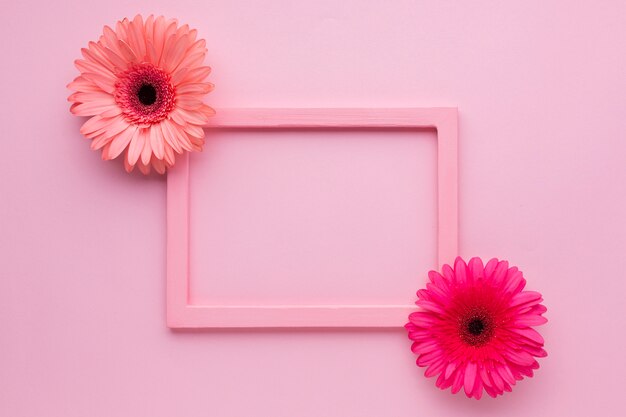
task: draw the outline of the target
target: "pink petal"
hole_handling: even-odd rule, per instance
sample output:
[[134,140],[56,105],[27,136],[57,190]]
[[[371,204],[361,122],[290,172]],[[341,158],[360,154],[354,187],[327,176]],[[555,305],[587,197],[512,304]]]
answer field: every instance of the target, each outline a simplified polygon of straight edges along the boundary
[[115,81],[113,78],[104,76],[96,73],[83,73],[82,76],[97,85],[101,89],[106,92],[112,95],[115,91]]
[[131,173],[133,170],[134,169],[134,165],[129,164],[128,159],[128,157],[126,157],[122,159],[124,159],[124,163],[125,169],[127,173]]
[[160,174],[164,174],[166,170],[166,167],[163,161],[157,159],[153,157],[151,163],[153,168]]
[[504,389],[504,381],[495,368],[491,368],[489,374],[490,377],[493,384],[490,385],[496,388],[497,392],[502,393]]
[[78,92],[101,92],[102,90],[97,85],[83,77],[77,77],[71,82],[67,86],[68,89],[74,90]]
[[116,34],[118,39],[124,39],[128,36],[127,29],[129,24],[129,20],[125,17],[122,21],[118,21],[116,24],[116,29],[115,27]]
[[120,115],[110,119],[109,118],[110,122],[108,126],[98,131],[106,137],[112,137],[116,136],[128,127],[129,123],[125,119],[124,117]]
[[74,114],[80,116],[94,116],[108,110],[116,105],[115,101],[111,98],[106,100],[102,99],[97,101],[84,103],[79,103],[72,106],[70,110]]
[[443,289],[447,291],[449,288],[448,283],[444,278],[442,275],[435,271],[429,271],[428,275],[433,284],[439,288]]
[[185,132],[192,136],[202,139],[204,136],[204,131],[202,127],[192,124],[187,124],[184,126],[182,126]]
[[179,67],[174,73],[172,80],[175,84],[180,83],[191,83],[202,82],[210,73],[212,69],[208,66],[201,66],[190,69],[186,67]]
[[509,265],[507,261],[502,261],[500,262],[499,262],[495,269],[495,270],[492,275],[492,282],[496,285],[500,285],[503,281],[508,271],[508,267]]
[[188,136],[183,129],[174,123],[168,120],[164,120],[162,123],[171,135],[170,140],[177,144],[187,151],[192,151],[192,145],[190,141]]
[[515,290],[517,290],[520,282],[522,281],[523,276],[522,272],[515,267],[508,270],[504,288],[502,289],[506,293],[515,293]]
[[155,19],[154,23],[153,36],[152,42],[156,52],[157,60],[154,64],[158,65],[162,52],[166,27],[164,16],[160,16]]
[[112,97],[110,94],[103,91],[94,91],[92,92],[77,92],[72,94],[68,99],[69,101],[79,103],[97,102],[98,101],[103,100],[110,103]]
[[202,65],[206,56],[206,51],[200,51],[202,52],[197,52],[187,55],[179,65],[179,68],[194,68]]
[[442,271],[443,275],[449,283],[456,283],[456,278],[455,280],[454,272],[450,266],[446,264],[444,264],[442,268]]
[[81,133],[86,136],[91,133],[93,133],[109,125],[111,120],[104,119],[99,115],[95,115],[87,120],[81,127],[80,130]]
[[135,130],[130,142],[128,150],[127,157],[129,164],[135,165],[140,155],[144,145],[144,140],[145,140],[144,136],[140,134],[141,129],[139,128]]
[[481,379],[484,386],[492,386],[492,382],[488,374],[486,366],[482,365],[479,368],[479,375]]
[[144,145],[141,154],[141,159],[143,163],[147,165],[150,161],[153,155],[152,150],[148,129],[141,129],[141,133],[140,133],[143,138]]
[[144,32],[146,41],[151,42],[153,42],[154,36],[154,23],[155,19],[153,14],[149,15],[145,22],[144,27]]
[[164,159],[168,164],[173,165],[175,162],[175,155],[174,151],[170,145],[166,143],[164,143]]
[[128,145],[134,134],[137,129],[137,125],[130,125],[129,127],[116,136],[113,140],[110,145],[111,145],[108,155],[110,159],[114,159],[121,154]]
[[[115,84],[116,78],[110,70],[98,63],[91,62],[86,60],[75,60],[74,63],[76,67],[80,72],[87,73],[94,73],[106,78],[107,78]],[[191,85],[197,85],[195,84],[188,84]]]
[[163,159],[165,154],[164,138],[163,138],[161,130],[152,126],[149,130],[149,138],[151,147],[155,155],[159,159]]
[[[186,110],[183,108],[179,107],[172,111],[172,115],[176,114],[180,116],[186,123],[198,125],[205,125],[208,121],[208,117],[201,112],[195,111]],[[179,102],[177,99],[177,105]]]
[[144,165],[143,163],[139,162],[137,165],[142,173],[142,174],[147,175],[150,173],[150,165]]
[[483,384],[481,379],[480,378],[476,378],[476,382],[473,391],[473,395],[475,399],[480,400],[482,396],[483,390]]
[[464,381],[464,370],[462,369],[458,369],[455,376],[454,381],[452,385],[452,390],[451,390],[453,394],[459,392],[463,385]]
[[171,48],[169,52],[166,57],[165,66],[165,70],[169,72],[177,68],[183,59],[189,43],[189,35],[184,35],[177,39],[175,43]]
[[481,259],[477,257],[475,257],[469,260],[468,267],[470,273],[474,279],[475,280],[483,276],[484,270],[483,264]]
[[[154,46],[151,41],[146,41],[146,57],[149,63],[156,64],[157,59],[157,54],[156,50]],[[177,85],[174,82],[173,85]]]
[[509,351],[504,352],[504,356],[510,361],[518,365],[525,366],[530,366],[535,361],[532,355],[524,351],[507,350]]
[[456,369],[457,368],[457,364],[454,362],[449,362],[445,370],[445,378],[448,379],[453,373]]
[[144,28],[143,21],[141,15],[137,15],[131,23],[130,22],[128,33],[128,43],[135,55],[141,63],[146,55]]
[[[502,378],[505,382],[511,385],[515,385],[515,379],[508,366],[499,364],[496,364],[496,369],[498,373]],[[505,383],[505,390],[507,385]]]
[[414,312],[409,315],[409,321],[419,327],[427,328],[431,326],[436,320],[431,314],[423,312]]
[[140,58],[137,56],[128,43],[121,39],[118,42],[118,47],[122,58],[127,62],[132,63],[136,63],[140,62]]
[[527,304],[536,304],[542,302],[542,296],[540,293],[533,291],[525,291],[518,293],[513,296],[510,303],[510,307],[514,307]]
[[465,369],[464,378],[464,389],[467,396],[471,397],[476,381],[476,370],[477,370],[475,362],[468,362]]
[[420,355],[417,360],[417,365],[423,367],[431,364],[438,360],[442,357],[442,352],[439,350],[435,350],[430,352],[423,354]]
[[116,105],[105,111],[101,113],[101,116],[104,118],[111,118],[115,116],[119,115],[123,112],[122,111],[120,107]]
[[[193,114],[200,118],[204,119],[206,117],[200,113],[193,111],[200,107],[203,104],[201,100],[193,96],[189,95],[178,95],[176,99],[176,104],[179,108],[178,111],[183,111],[183,109],[187,110],[189,114]],[[209,120],[205,120],[201,122],[195,124],[204,124]]]
[[492,275],[499,263],[498,259],[494,258],[492,258],[492,259],[488,261],[484,269],[484,275],[486,279],[491,279]]
[[[104,51],[107,57],[112,63],[115,67],[121,70],[125,70],[128,66],[128,62],[116,51],[108,47],[104,47]],[[119,48],[119,40],[118,42],[118,50]]]
[[548,321],[545,317],[537,315],[525,315],[515,319],[512,324],[516,326],[535,326],[544,324]]
[[542,345],[544,344],[544,338],[535,330],[529,327],[524,327],[526,328],[513,328],[510,330],[524,337],[537,344]]
[[498,390],[497,392],[496,389],[492,387],[489,387],[485,385],[484,388],[488,395],[492,397],[492,398],[496,398],[498,394]]
[[430,294],[427,290],[421,289],[416,292],[418,299],[429,301],[433,300]]
[[446,301],[448,296],[446,292],[439,287],[431,283],[427,283],[427,288],[430,294],[432,300],[434,300],[442,304]]
[[457,257],[454,264],[454,272],[458,283],[463,284],[466,282],[467,276],[467,267],[465,263],[461,257]]
[[206,94],[212,91],[215,86],[211,83],[187,83],[189,84],[184,84],[180,86],[176,89],[177,94]]
[[165,41],[163,47],[162,53],[160,58],[158,66],[163,67],[167,64],[167,58],[169,55],[171,50],[174,46],[176,42],[177,38],[175,34],[170,32],[170,28],[169,26],[165,36]]
[[445,365],[445,361],[441,360],[432,364],[425,370],[424,375],[428,378],[429,378],[435,375],[439,374]]
[[415,303],[419,306],[427,310],[437,313],[442,314],[442,315],[446,313],[446,310],[445,310],[438,304],[434,302],[430,301],[423,300],[419,300]]
[[110,143],[113,139],[113,137],[108,137],[101,135],[100,135],[92,139],[92,141],[90,147],[93,150],[97,150],[105,146]]
[[411,347],[412,352],[416,354],[422,354],[430,352],[439,349],[439,345],[437,341],[435,340],[429,340],[431,341],[421,342],[414,342]]

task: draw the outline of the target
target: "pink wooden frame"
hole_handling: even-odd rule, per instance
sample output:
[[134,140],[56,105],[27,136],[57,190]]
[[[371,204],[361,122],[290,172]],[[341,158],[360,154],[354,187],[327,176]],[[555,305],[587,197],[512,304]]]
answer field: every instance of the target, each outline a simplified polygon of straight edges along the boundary
[[[401,327],[407,320],[408,314],[416,308],[411,305],[189,305],[189,158],[186,154],[177,162],[177,166],[168,173],[167,184],[167,325],[171,328],[294,327]],[[218,111],[209,128],[303,129],[315,128],[433,128],[438,132],[438,261],[440,265],[451,262],[457,254],[458,240],[457,153],[457,108],[342,109],[338,108],[294,109],[226,109]]]

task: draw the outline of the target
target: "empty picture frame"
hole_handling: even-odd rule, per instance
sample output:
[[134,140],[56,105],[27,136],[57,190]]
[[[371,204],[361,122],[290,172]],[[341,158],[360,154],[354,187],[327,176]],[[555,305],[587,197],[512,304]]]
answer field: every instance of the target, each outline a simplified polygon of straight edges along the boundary
[[[167,294],[166,305],[167,325],[171,328],[219,328],[344,327],[400,327],[405,324],[409,313],[415,309],[414,305],[362,304],[268,305],[230,305],[226,303],[207,305],[190,303],[189,277],[190,265],[190,227],[194,221],[190,217],[189,199],[190,161],[188,155],[183,155],[172,170],[168,171],[167,186]],[[207,128],[212,129],[277,129],[302,130],[323,128],[334,129],[435,129],[437,136],[437,255],[439,265],[453,261],[458,247],[457,108],[318,108],[314,109],[298,108],[279,109],[220,109]]]

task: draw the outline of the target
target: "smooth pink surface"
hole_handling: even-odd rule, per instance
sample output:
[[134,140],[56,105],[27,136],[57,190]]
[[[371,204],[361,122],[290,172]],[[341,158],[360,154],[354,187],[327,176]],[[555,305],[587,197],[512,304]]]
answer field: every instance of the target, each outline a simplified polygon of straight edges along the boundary
[[190,304],[272,305],[281,304],[412,304],[424,270],[437,268],[436,139],[434,132],[344,131],[223,132],[209,133],[211,151],[191,160],[191,226]]
[[[104,3],[7,2],[3,3],[0,134],[3,147],[0,181],[0,265],[0,416],[33,416],[277,416],[613,416],[623,414],[623,388],[626,384],[624,305],[626,236],[624,184],[626,180],[626,27],[623,23],[626,7],[622,1],[428,2],[299,1],[251,2],[125,2],[114,0]],[[215,88],[210,104],[228,107],[290,107],[459,106],[461,256],[505,257],[523,269],[530,286],[544,295],[549,323],[542,328],[549,354],[534,379],[522,381],[513,392],[495,400],[474,401],[437,390],[414,365],[405,331],[264,331],[172,332],[165,327],[165,179],[126,175],[120,165],[102,162],[78,131],[81,121],[69,113],[65,86],[77,73],[71,64],[83,46],[107,24],[136,12],[174,15],[196,27],[208,41]]]

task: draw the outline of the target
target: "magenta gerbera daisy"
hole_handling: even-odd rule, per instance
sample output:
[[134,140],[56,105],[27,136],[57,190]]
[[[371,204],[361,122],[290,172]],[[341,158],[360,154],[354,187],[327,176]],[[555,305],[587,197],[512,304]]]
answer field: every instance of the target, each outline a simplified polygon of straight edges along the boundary
[[461,258],[457,258],[453,268],[444,264],[441,274],[435,271],[429,273],[430,282],[417,292],[418,299],[416,303],[422,310],[410,313],[409,322],[405,326],[413,343],[411,349],[417,356],[417,366],[426,367],[425,373],[427,377],[438,375],[436,385],[441,389],[451,388],[454,394],[463,388],[466,396],[480,399],[484,390],[488,395],[495,397],[511,389],[517,380],[533,376],[533,370],[538,369],[539,365],[535,358],[546,356],[543,337],[532,327],[548,322],[542,315],[547,310],[541,303],[542,295],[534,291],[524,291],[526,282],[518,268],[509,266],[508,262],[492,259],[484,266],[480,258],[472,258],[467,265]]
[[72,102],[71,111],[74,115],[91,117],[81,126],[81,133],[92,140],[91,147],[96,150],[101,149],[103,159],[110,160],[123,154],[126,170],[130,172],[136,165],[146,175],[152,166],[159,174],[175,164],[176,155],[188,151],[200,151],[204,143],[204,132],[202,127],[214,113],[213,109],[202,102],[203,97],[212,90],[213,85],[205,80],[210,71],[210,67],[202,65],[207,51],[205,39],[197,39],[197,31],[186,25],[179,26],[176,20],[150,16],[145,21],[138,15],[131,21],[127,19],[117,22],[115,30],[105,25],[101,38],[96,42],[90,42],[87,48],[82,49],[83,59],[76,60],[75,64],[81,74],[67,87],[76,91],[67,99]]

